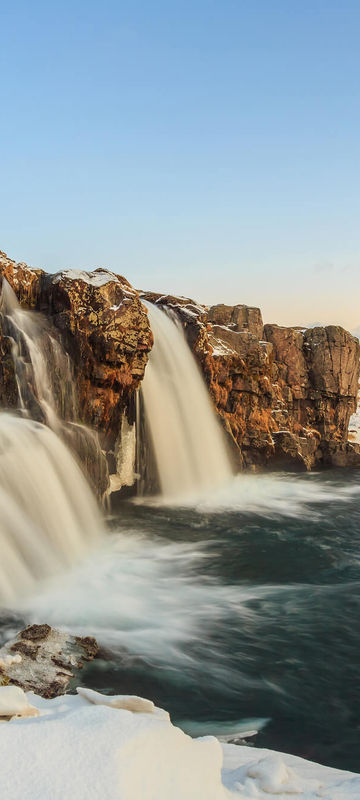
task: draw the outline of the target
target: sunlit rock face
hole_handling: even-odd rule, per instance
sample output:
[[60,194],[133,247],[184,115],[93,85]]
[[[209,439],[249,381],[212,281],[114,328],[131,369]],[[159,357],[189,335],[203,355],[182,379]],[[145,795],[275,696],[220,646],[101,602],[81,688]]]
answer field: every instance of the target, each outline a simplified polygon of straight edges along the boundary
[[131,395],[142,379],[153,340],[146,312],[137,293],[125,279],[107,271],[98,269],[91,273],[67,271],[44,278],[41,296],[41,308],[51,317],[54,324],[61,333],[63,340],[75,366],[81,419],[96,428],[102,435],[107,450],[114,442],[120,425],[121,413],[129,404]]
[[360,349],[358,339],[340,327],[332,326],[304,329],[263,324],[260,310],[242,305],[231,306],[219,305],[210,307],[202,306],[189,299],[145,293],[144,297],[172,310],[184,326],[189,343],[200,365],[214,402],[228,435],[237,466],[252,467],[268,466],[301,469],[310,469],[315,466],[339,466],[360,464],[359,448],[347,442],[349,419],[355,409],[358,390]]
[[[308,469],[318,465],[343,465],[360,463],[360,447],[347,441],[350,415],[355,411],[358,388],[360,347],[359,340],[340,327],[332,326],[303,329],[263,324],[260,309],[241,304],[205,306],[186,298],[148,292],[141,295],[122,277],[102,269],[89,272],[66,270],[54,275],[16,263],[0,252],[0,276],[5,276],[23,307],[43,312],[53,332],[70,356],[73,367],[78,400],[78,419],[98,431],[109,462],[116,459],[124,412],[130,423],[134,420],[134,392],[142,380],[153,341],[148,316],[140,297],[171,310],[183,325],[189,344],[198,362],[227,435],[237,468],[265,466]],[[12,408],[18,405],[18,395],[11,354],[11,343],[0,333],[0,405]]]
[[18,263],[11,259],[2,251],[0,251],[0,275],[5,277],[17,296],[20,304],[26,308],[37,308],[41,289],[41,281],[44,271],[40,269],[35,269],[31,268],[24,263]]
[[[134,393],[142,378],[153,341],[147,314],[138,294],[125,279],[106,270],[99,269],[90,273],[69,270],[53,275],[19,264],[0,254],[0,278],[5,277],[16,295],[22,307],[40,312],[46,317],[49,334],[60,343],[70,358],[75,384],[77,403],[76,421],[89,425],[99,433],[101,445],[111,460],[124,411],[133,422],[134,410]],[[3,333],[0,321],[0,407],[15,408],[21,405],[12,356],[11,339]],[[79,429],[71,429],[71,440],[93,483],[100,472],[93,469],[92,440]],[[56,369],[50,365],[51,380],[56,398],[59,393]],[[102,463],[100,464],[102,488],[106,482]],[[59,415],[67,417],[63,409],[58,408]]]

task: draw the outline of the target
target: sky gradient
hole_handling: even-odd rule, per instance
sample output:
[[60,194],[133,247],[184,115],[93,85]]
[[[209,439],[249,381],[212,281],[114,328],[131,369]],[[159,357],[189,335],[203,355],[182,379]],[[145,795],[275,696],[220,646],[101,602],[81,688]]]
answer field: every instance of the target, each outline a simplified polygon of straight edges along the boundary
[[360,3],[347,0],[175,0],[46,2],[17,0],[1,5],[0,94],[2,117],[0,128],[0,248],[13,258],[53,271],[67,267],[91,269],[101,265],[123,274],[137,287],[187,295],[203,302],[244,303],[261,306],[265,321],[286,324],[338,323],[352,329],[360,325],[360,161]]

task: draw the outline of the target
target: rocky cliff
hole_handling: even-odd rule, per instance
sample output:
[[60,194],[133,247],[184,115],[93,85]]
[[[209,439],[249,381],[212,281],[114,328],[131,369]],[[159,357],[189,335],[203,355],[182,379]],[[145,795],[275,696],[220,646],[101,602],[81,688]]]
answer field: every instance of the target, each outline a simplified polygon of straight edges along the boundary
[[189,299],[146,293],[142,296],[157,304],[171,308],[183,325],[190,345],[201,367],[215,405],[229,437],[235,461],[241,467],[261,467],[310,469],[316,466],[360,465],[360,450],[358,445],[348,442],[349,417],[355,412],[358,391],[360,348],[359,340],[339,326],[332,326],[303,329],[263,324],[260,310],[246,305],[227,306],[221,304],[210,307],[202,306]]
[[[100,268],[90,273],[65,270],[52,276],[15,262],[0,252],[0,277],[4,277],[14,291],[22,307],[40,312],[47,325],[47,338],[43,345],[47,350],[50,371],[58,413],[65,419],[84,423],[97,431],[103,449],[107,456],[110,472],[114,472],[119,433],[124,415],[133,420],[134,414],[134,393],[142,379],[153,340],[146,311],[138,295],[125,278]],[[0,402],[2,407],[16,408],[20,405],[19,386],[14,373],[11,338],[0,324]],[[76,411],[70,415],[69,404],[61,395],[61,376],[56,375],[57,365],[53,363],[49,339],[58,341],[69,356],[76,389]],[[91,462],[94,456],[91,438],[87,437],[85,446],[79,430],[72,429],[71,441],[81,457],[91,478],[96,479]],[[31,406],[31,415],[46,423],[34,410],[35,403]],[[101,470],[103,483],[107,483],[107,479]],[[26,341],[23,346],[26,361]]]
[[[122,277],[103,269],[87,272],[63,271],[53,275],[16,263],[0,252],[0,276],[5,278],[14,291],[22,307],[31,309],[46,320],[47,335],[59,342],[70,359],[77,397],[75,421],[87,424],[97,432],[111,473],[117,471],[121,449],[121,430],[129,435],[128,423],[134,421],[134,396],[144,374],[153,339],[143,298],[172,309],[184,327],[187,338],[206,380],[217,411],[226,431],[237,468],[278,467],[310,469],[316,466],[360,465],[360,446],[348,441],[349,418],[356,408],[359,376],[360,345],[358,340],[342,328],[333,326],[302,329],[263,324],[260,309],[243,305],[206,307],[189,299],[148,293],[140,294]],[[0,405],[13,408],[19,406],[19,389],[13,365],[12,338],[0,324]],[[58,400],[58,411],[65,419],[68,413],[66,403],[61,401],[61,375],[57,375],[49,350],[49,361]]]

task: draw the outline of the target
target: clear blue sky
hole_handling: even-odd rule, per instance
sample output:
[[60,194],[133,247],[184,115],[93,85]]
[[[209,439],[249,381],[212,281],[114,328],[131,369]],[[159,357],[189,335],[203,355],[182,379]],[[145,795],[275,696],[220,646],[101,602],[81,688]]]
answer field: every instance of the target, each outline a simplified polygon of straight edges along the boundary
[[338,322],[352,328],[360,324],[360,104],[360,0],[135,0],[94,2],[86,0],[14,0],[0,4],[1,37],[0,56],[1,110],[0,247],[12,257],[54,271],[61,268],[106,266],[124,274],[136,286],[189,295],[205,302],[243,302],[261,306],[266,320],[283,323]]

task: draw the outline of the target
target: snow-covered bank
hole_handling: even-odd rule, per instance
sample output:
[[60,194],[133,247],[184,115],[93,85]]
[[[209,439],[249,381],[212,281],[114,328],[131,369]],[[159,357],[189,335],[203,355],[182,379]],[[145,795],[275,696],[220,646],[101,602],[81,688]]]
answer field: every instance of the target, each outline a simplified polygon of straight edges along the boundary
[[[148,700],[143,704],[130,698],[109,698],[85,691],[82,696],[64,696],[47,701],[31,693],[24,697],[24,718],[15,718],[0,725],[0,796],[9,800],[78,800],[227,800],[231,798],[273,798],[287,800],[292,796],[298,800],[360,800],[360,776],[323,767],[292,756],[286,756],[252,748],[220,744],[213,736],[194,740],[172,725],[166,711],[153,709]],[[9,716],[10,687],[5,687],[4,692],[0,687],[0,713],[3,693],[4,712]],[[21,698],[15,697],[15,713],[21,713]],[[38,716],[29,716],[28,703],[40,712]],[[132,707],[141,711],[126,710]]]
[[244,800],[249,798],[283,800],[346,800],[360,800],[360,775],[323,766],[292,755],[275,752],[270,750],[225,744],[223,748],[223,765],[222,774],[223,784],[231,790],[230,797]]

